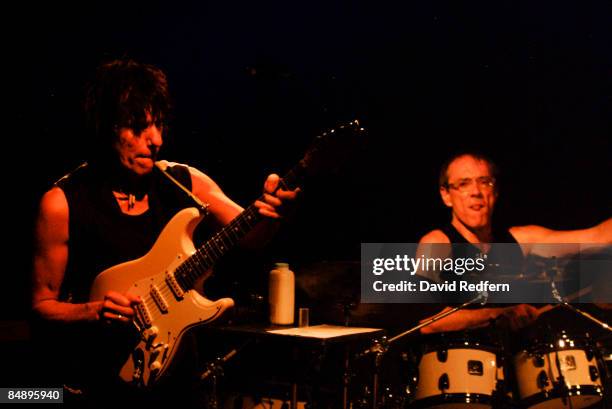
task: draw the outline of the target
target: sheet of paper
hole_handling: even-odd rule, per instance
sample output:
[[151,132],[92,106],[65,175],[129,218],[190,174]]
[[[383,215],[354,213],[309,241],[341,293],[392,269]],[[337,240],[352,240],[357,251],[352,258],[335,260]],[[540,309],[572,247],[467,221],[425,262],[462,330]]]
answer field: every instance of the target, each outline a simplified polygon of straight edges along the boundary
[[353,327],[338,326],[323,324],[324,325],[319,325],[304,327],[299,327],[283,329],[267,330],[267,332],[275,334],[288,335],[324,339],[356,334],[379,331],[381,329],[375,328]]

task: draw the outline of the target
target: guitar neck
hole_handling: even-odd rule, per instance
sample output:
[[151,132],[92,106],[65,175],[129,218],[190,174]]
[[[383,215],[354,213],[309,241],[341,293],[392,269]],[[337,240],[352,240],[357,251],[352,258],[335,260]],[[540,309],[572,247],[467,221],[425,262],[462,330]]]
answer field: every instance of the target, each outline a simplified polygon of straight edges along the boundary
[[[175,270],[174,275],[178,282],[185,290],[193,288],[195,281],[203,275],[222,257],[231,250],[260,222],[262,218],[254,202],[238,216],[209,239]],[[304,156],[284,177],[280,179],[278,188],[286,190],[293,190],[301,183],[304,178],[327,162],[332,162],[336,165],[350,150],[343,142],[347,136],[363,135],[365,131],[360,125],[359,121],[355,120],[317,136],[313,145],[309,148]],[[325,154],[331,151],[333,155]]]
[[[175,277],[184,290],[193,288],[195,281],[206,273],[215,263],[238,244],[238,243],[263,219],[254,203],[249,206],[228,224],[216,233],[199,248],[175,270]],[[279,181],[279,188],[288,189],[294,189],[300,177],[302,168],[304,167],[301,161]],[[261,196],[259,200],[264,200]]]

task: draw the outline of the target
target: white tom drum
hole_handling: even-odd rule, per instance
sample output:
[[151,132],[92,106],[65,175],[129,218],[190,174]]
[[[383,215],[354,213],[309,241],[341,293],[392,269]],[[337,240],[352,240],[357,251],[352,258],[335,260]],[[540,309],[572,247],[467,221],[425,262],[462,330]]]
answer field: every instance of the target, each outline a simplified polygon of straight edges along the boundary
[[587,338],[574,338],[564,332],[546,342],[535,342],[533,346],[518,352],[513,358],[519,397],[523,406],[534,409],[547,409],[568,408],[577,409],[586,408],[597,403],[602,399],[603,393],[602,376],[596,352]]
[[422,355],[418,367],[418,377],[414,399],[413,407],[455,409],[465,409],[469,408],[486,409],[493,407],[496,400],[502,395],[504,376],[502,363],[500,362],[498,349],[478,342],[465,340],[460,342],[454,342],[443,346],[431,347]]

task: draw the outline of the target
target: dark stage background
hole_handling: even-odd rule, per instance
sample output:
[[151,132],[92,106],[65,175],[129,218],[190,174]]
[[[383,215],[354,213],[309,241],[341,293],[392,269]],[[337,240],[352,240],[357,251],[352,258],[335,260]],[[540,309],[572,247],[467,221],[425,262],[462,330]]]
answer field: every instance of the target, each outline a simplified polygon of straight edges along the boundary
[[502,190],[497,216],[503,224],[538,224],[564,230],[592,225],[611,215],[612,141],[610,137],[612,58],[612,3],[605,1],[577,2],[541,1],[476,1],[464,2],[435,0],[393,3],[379,2],[169,2],[138,4],[111,2],[28,4],[6,12],[3,56],[5,100],[10,106],[3,129],[6,233],[4,284],[2,319],[25,318],[28,308],[28,283],[32,225],[38,199],[51,183],[81,162],[88,137],[81,132],[80,109],[83,85],[99,62],[124,55],[159,66],[167,72],[176,108],[162,157],[198,166],[217,181],[229,196],[245,206],[259,194],[265,176],[272,171],[282,172],[296,162],[313,135],[341,120],[360,118],[369,132],[358,158],[339,171],[319,178],[306,192],[296,218],[266,252],[249,265],[260,282],[271,261],[284,258],[297,267],[321,260],[358,260],[360,241],[413,242],[449,217],[437,196],[437,168],[451,150],[474,146],[490,153],[502,166]]

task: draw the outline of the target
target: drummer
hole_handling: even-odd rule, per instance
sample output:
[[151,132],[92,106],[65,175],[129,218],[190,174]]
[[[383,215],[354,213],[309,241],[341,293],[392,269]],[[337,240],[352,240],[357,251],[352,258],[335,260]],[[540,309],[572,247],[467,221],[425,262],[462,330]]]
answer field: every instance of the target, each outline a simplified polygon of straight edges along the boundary
[[[426,254],[431,247],[421,245],[436,243],[470,243],[482,253],[488,253],[491,249],[490,243],[516,243],[518,256],[530,254],[534,243],[582,243],[612,243],[612,217],[593,227],[579,230],[558,231],[535,225],[517,226],[504,229],[492,225],[492,215],[498,195],[497,168],[494,162],[484,155],[476,152],[466,151],[453,156],[443,164],[440,171],[439,190],[443,203],[452,210],[450,223],[427,233],[420,239],[419,254]],[[498,319],[504,319],[513,331],[531,324],[538,316],[538,309],[525,303],[511,306],[461,310],[420,329],[423,334],[441,332],[456,331],[484,327]]]

